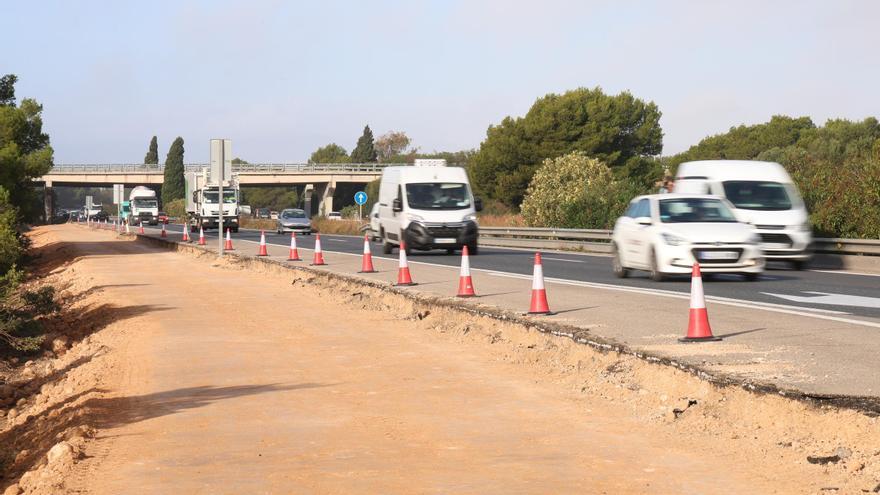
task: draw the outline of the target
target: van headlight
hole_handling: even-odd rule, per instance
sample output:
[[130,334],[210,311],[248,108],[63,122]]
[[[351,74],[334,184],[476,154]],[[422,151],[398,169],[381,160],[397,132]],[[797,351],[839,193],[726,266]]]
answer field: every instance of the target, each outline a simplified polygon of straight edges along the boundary
[[425,220],[421,216],[413,214],[407,214],[406,216],[409,221],[412,222],[422,222]]
[[470,221],[476,221],[477,216],[476,215],[475,213],[471,213],[471,214],[466,215],[463,217],[463,221],[465,222]]
[[664,232],[660,234],[665,243],[671,246],[678,246],[686,243],[687,240],[679,236],[669,233]]

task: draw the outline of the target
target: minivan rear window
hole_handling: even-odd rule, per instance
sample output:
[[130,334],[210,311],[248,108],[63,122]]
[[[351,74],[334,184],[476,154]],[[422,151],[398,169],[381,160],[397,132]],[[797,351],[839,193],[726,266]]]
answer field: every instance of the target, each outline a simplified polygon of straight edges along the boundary
[[726,198],[738,208],[751,210],[774,211],[791,210],[792,202],[784,185],[778,182],[760,181],[724,181],[723,186]]

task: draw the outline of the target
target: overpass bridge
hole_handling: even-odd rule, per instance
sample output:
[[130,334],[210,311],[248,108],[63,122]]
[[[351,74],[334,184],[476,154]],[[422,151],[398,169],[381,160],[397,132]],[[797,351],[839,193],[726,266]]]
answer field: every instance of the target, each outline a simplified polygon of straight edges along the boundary
[[[338,184],[365,184],[381,177],[382,169],[388,166],[407,164],[374,163],[319,164],[232,164],[233,172],[237,174],[241,186],[284,186],[303,185],[314,190],[320,197],[319,212],[327,213],[333,209],[333,198]],[[51,215],[54,210],[51,191],[54,186],[94,187],[106,187],[115,184],[123,184],[128,187],[143,185],[161,186],[164,179],[164,165],[140,164],[56,164],[49,172],[34,181],[45,185],[44,203],[47,215]],[[209,167],[209,164],[185,164],[186,171],[196,171]]]

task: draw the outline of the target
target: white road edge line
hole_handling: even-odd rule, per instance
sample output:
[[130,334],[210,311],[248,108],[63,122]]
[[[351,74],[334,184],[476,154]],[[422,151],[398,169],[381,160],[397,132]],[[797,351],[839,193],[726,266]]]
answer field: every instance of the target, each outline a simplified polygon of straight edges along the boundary
[[872,273],[857,272],[853,272],[837,270],[829,270],[811,269],[807,271],[815,272],[837,274],[854,275],[861,276],[876,277],[880,277],[880,274]]

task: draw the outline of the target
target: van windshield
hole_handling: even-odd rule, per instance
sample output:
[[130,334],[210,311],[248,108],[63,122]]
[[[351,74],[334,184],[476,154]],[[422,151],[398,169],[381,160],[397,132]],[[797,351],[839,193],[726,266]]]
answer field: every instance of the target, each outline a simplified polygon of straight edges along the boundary
[[407,202],[410,208],[417,209],[452,210],[470,208],[470,198],[467,184],[461,183],[412,183],[406,185]]
[[738,208],[752,210],[774,211],[791,210],[792,202],[784,185],[778,182],[758,181],[724,181],[723,185],[726,198]]

